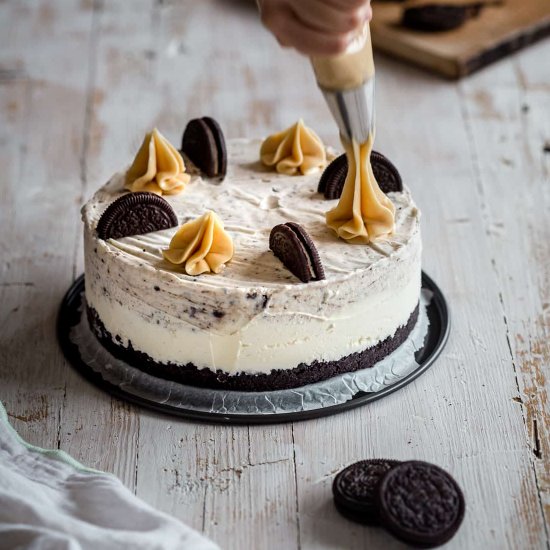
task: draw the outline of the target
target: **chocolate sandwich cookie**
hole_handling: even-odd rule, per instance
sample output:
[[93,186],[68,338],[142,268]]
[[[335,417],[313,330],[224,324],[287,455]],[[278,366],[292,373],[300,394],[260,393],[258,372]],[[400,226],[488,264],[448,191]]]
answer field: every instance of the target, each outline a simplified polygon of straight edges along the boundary
[[123,195],[110,204],[99,219],[97,230],[98,237],[102,239],[116,238],[142,234],[178,226],[178,220],[174,211],[168,202],[160,196],[149,192],[136,192]]
[[269,246],[272,251],[293,274],[305,283],[317,280],[321,280],[325,278],[324,270],[317,250],[312,240],[303,227],[296,223],[292,222],[276,225],[270,232]]
[[380,188],[384,193],[397,192],[403,192],[403,183],[399,172],[394,164],[384,155],[376,151],[371,152],[370,160],[374,176]]
[[406,8],[403,13],[402,22],[403,26],[413,29],[430,32],[436,32],[452,30],[461,26],[470,18],[477,16],[483,6],[482,2],[477,4],[466,4],[462,5],[444,4],[430,4]]
[[[324,171],[320,179],[318,187],[318,192],[324,193],[325,198],[329,200],[337,199],[341,196],[348,170],[348,163],[346,155],[342,154],[331,162]],[[403,184],[399,172],[393,163],[384,155],[376,151],[371,151],[370,161],[374,176],[381,190],[385,193],[403,191]]]
[[369,525],[380,525],[380,517],[376,501],[376,490],[383,476],[400,462],[395,460],[375,459],[370,459],[357,462],[345,468],[335,477],[332,488],[336,507],[340,513],[349,519],[356,522]]
[[346,154],[342,154],[334,159],[326,168],[323,172],[319,181],[318,188],[318,192],[323,193],[326,199],[330,200],[335,199],[340,197],[348,171],[348,163]]
[[187,124],[182,139],[181,150],[193,163],[196,166],[209,177],[213,177],[218,176],[223,178],[227,170],[227,154],[224,136],[220,126],[212,117],[203,117],[201,118],[193,119]]
[[406,543],[423,548],[433,548],[449,541],[459,528],[465,514],[465,504],[463,494],[457,483],[446,471],[435,465],[419,461],[408,461],[394,467],[385,474],[377,488],[376,500],[383,525],[396,537]]

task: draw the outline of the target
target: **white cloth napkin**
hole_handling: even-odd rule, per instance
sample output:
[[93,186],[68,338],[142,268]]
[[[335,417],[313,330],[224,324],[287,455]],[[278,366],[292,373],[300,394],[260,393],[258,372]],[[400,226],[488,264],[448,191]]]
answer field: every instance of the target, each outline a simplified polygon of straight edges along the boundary
[[62,451],[51,451],[32,446],[23,441],[8,423],[6,411],[0,401],[0,549],[65,550],[157,549],[162,550],[220,550],[217,546],[192,529],[173,518],[152,508],[134,495],[115,476],[87,468]]

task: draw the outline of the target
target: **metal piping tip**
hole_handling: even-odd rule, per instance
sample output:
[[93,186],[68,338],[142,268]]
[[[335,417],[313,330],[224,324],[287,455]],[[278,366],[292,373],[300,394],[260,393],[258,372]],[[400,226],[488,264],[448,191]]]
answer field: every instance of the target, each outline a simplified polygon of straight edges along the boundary
[[359,143],[364,143],[374,131],[375,122],[374,111],[374,102],[375,80],[373,76],[358,87],[352,89],[340,91],[328,90],[321,87],[324,96],[328,106],[337,124],[341,134],[349,141],[354,140]]

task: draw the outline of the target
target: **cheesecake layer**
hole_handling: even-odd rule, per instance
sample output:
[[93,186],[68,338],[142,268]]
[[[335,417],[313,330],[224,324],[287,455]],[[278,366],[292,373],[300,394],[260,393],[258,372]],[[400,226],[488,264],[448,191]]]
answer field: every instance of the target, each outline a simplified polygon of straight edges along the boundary
[[[161,250],[167,247],[177,228],[133,237],[104,241],[97,238],[95,230],[100,216],[110,203],[124,193],[122,173],[115,176],[83,207],[87,304],[102,322],[102,338],[109,333],[115,344],[142,353],[162,369],[164,365],[189,365],[215,373],[255,375],[294,369],[299,366],[333,362],[360,353],[394,337],[399,328],[407,325],[417,305],[420,291],[420,259],[421,247],[418,211],[408,191],[388,194],[396,209],[396,232],[391,236],[366,245],[349,244],[337,238],[325,224],[325,212],[334,206],[337,201],[327,201],[316,190],[320,174],[304,176],[286,176],[267,171],[257,160],[261,141],[235,140],[228,143],[229,167],[226,179],[220,183],[194,175],[182,194],[166,197],[183,223],[211,209],[219,215],[234,240],[235,255],[221,274],[209,274],[193,277],[163,259]],[[325,270],[326,280],[304,284],[288,271],[267,247],[272,226],[289,221],[300,223],[315,242]]]
[[130,364],[151,375],[189,385],[237,391],[271,391],[294,388],[314,383],[342,374],[372,367],[398,348],[413,330],[418,318],[420,306],[416,306],[405,325],[399,327],[393,335],[362,351],[353,353],[333,361],[315,361],[310,364],[301,364],[291,369],[275,369],[267,373],[252,374],[248,373],[230,374],[221,370],[214,371],[207,368],[198,368],[191,362],[184,365],[171,363],[160,364],[144,353],[134,349],[131,342],[124,346],[117,338],[107,331],[97,313],[91,308],[87,309],[88,321],[98,339],[113,356]]

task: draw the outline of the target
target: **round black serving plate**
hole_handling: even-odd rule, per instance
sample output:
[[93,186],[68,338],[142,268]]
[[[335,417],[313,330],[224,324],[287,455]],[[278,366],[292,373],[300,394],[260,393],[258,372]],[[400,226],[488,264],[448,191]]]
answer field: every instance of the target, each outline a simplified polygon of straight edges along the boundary
[[423,374],[435,361],[446,344],[450,330],[450,320],[448,308],[444,295],[434,281],[423,272],[422,277],[422,288],[432,292],[432,297],[427,309],[429,328],[424,340],[424,346],[415,353],[415,359],[419,366],[408,375],[379,391],[370,393],[359,391],[346,402],[325,406],[320,409],[291,412],[252,414],[231,414],[200,411],[173,406],[142,398],[127,391],[105,380],[82,359],[78,346],[70,340],[71,328],[80,322],[83,309],[82,304],[84,289],[84,275],[80,276],[70,287],[61,304],[57,322],[57,332],[59,343],[66,358],[79,373],[95,385],[116,397],[159,412],[201,421],[234,424],[262,424],[304,420],[335,414],[378,400],[402,388]]

